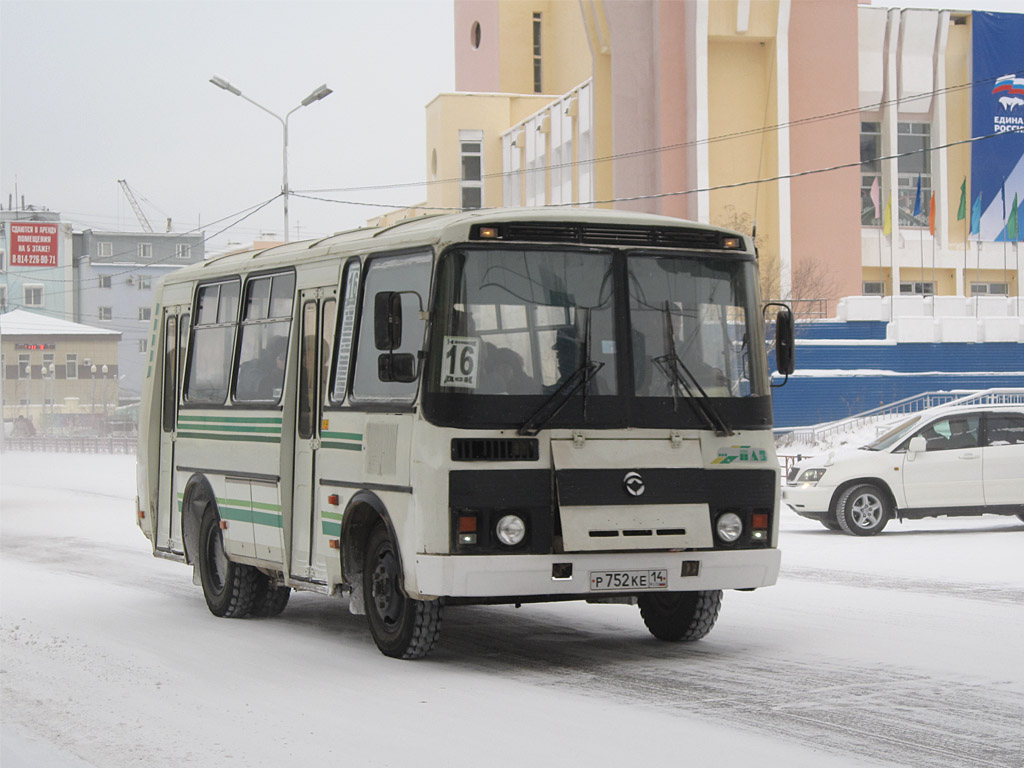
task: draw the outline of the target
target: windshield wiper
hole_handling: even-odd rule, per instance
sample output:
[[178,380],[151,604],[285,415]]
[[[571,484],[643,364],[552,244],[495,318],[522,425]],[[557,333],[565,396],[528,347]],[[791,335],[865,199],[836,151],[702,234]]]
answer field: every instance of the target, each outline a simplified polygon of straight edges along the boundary
[[518,435],[533,436],[539,433],[545,424],[558,413],[575,393],[582,387],[587,386],[596,373],[603,367],[605,363],[588,360],[574,372],[567,379],[548,399],[517,431]]
[[669,304],[667,300],[662,311],[665,323],[666,354],[654,359],[655,363],[671,382],[674,410],[678,410],[678,397],[680,385],[685,390],[687,402],[700,419],[719,436],[729,436],[733,434],[732,430],[709,401],[709,397],[698,380],[676,353],[673,335]]
[[579,389],[583,387],[583,419],[586,420],[587,396],[590,382],[600,369],[604,366],[603,362],[592,361],[590,351],[590,309],[581,309],[580,311],[586,312],[584,346],[585,361],[551,395],[545,402],[516,432],[521,435],[535,436],[551,418],[556,415]]

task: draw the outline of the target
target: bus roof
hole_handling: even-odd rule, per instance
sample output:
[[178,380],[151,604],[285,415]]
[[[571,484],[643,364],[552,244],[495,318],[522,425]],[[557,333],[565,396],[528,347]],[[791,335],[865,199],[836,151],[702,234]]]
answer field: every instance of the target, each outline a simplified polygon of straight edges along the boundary
[[[625,245],[640,247],[652,244],[639,242],[632,234],[642,228],[689,232],[695,235],[725,234],[739,239],[739,247],[733,249],[735,253],[750,253],[752,249],[749,237],[737,232],[686,220],[653,214],[602,209],[561,207],[480,209],[449,214],[432,214],[407,219],[382,227],[367,227],[344,231],[326,237],[283,244],[264,249],[249,250],[215,257],[180,269],[165,278],[166,284],[227,273],[274,267],[297,260],[313,261],[323,257],[355,255],[422,245],[444,244],[469,240],[472,227],[508,224],[534,224],[538,226],[523,241],[567,244],[573,241],[568,233],[573,226],[598,225],[604,237],[600,240],[586,240],[589,245]],[[672,245],[668,247],[688,247],[684,245]]]

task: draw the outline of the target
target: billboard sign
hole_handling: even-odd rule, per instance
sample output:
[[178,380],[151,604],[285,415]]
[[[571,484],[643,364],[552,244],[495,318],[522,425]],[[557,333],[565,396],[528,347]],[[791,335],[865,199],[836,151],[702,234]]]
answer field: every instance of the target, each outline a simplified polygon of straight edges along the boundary
[[9,222],[10,235],[9,262],[10,267],[58,267],[59,224]]
[[970,208],[980,210],[979,240],[1000,241],[1018,239],[1021,228],[1016,221],[1011,222],[1014,198],[1024,204],[1024,63],[1021,58],[1021,42],[1024,38],[1024,14],[973,12],[972,17],[973,78],[972,117],[972,137],[988,137],[972,143]]

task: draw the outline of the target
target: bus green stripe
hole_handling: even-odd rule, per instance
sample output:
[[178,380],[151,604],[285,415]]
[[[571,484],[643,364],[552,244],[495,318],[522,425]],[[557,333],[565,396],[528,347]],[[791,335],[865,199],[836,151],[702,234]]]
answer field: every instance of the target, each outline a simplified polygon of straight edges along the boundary
[[237,508],[224,505],[219,505],[219,511],[222,519],[271,527],[276,528],[283,528],[283,518],[278,513],[278,515],[241,508]]
[[362,447],[361,443],[345,443],[326,441],[321,443],[321,448],[361,451]]
[[178,422],[195,422],[235,424],[241,424],[248,423],[255,424],[259,423],[268,424],[282,424],[282,417],[256,417],[212,416],[202,416],[186,414],[179,414]]
[[321,518],[328,519],[337,521],[341,521],[343,517],[342,513],[329,512],[325,511],[321,511]]
[[280,443],[280,436],[244,435],[222,434],[212,434],[185,432],[179,432],[178,437],[202,439],[250,442]]
[[363,434],[342,432],[324,431],[321,436],[326,439],[361,441],[363,438]]
[[253,523],[259,525],[277,528],[283,528],[283,520],[281,516],[257,511],[253,511],[252,514]]
[[244,426],[207,424],[179,424],[179,428],[183,428],[202,431],[214,431],[230,433],[251,433],[280,434],[282,428],[271,425],[269,426]]
[[331,536],[341,536],[341,524],[332,522],[322,521],[322,531],[324,535]]

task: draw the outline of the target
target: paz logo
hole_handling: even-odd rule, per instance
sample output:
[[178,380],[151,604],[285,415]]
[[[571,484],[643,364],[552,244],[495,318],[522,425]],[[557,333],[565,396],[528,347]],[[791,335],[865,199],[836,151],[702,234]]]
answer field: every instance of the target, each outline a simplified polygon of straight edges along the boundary
[[1002,106],[1004,111],[1013,112],[1018,106],[1024,106],[1024,77],[1017,77],[1014,73],[997,78],[993,92]]
[[727,464],[735,462],[756,462],[758,463],[767,462],[766,451],[748,446],[730,446],[728,447],[719,449],[717,457],[710,463],[715,464]]

